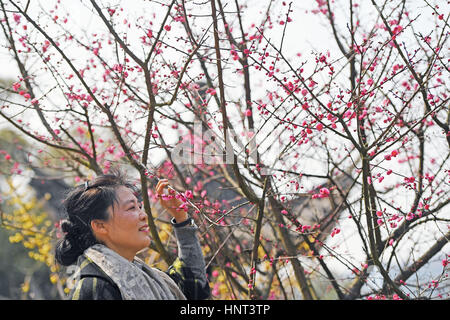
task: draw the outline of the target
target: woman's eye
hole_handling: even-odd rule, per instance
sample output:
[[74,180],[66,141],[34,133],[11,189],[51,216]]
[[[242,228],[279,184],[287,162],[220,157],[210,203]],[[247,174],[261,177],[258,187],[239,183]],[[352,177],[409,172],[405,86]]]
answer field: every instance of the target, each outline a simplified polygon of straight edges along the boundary
[[140,208],[138,209],[142,209],[143,207],[143,205],[142,204],[138,204],[138,206],[136,207],[135,203],[134,205],[133,205],[127,209],[129,211],[134,210],[138,207]]

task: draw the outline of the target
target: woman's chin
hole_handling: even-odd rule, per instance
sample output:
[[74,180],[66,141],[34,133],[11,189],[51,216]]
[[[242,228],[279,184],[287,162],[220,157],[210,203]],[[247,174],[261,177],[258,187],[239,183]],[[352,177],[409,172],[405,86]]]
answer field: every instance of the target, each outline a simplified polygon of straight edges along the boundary
[[151,238],[149,234],[148,236],[147,234],[146,239],[144,242],[144,248],[148,248],[151,242]]
[[151,239],[149,235],[147,238],[147,240],[142,241],[141,245],[139,250],[137,250],[137,253],[139,253],[145,250],[149,249],[150,243],[151,243]]

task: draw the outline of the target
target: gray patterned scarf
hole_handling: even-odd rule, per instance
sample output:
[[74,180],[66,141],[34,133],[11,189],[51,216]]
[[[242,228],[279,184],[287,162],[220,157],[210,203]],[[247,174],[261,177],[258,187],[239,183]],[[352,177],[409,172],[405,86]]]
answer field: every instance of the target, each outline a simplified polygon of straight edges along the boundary
[[118,287],[124,300],[186,300],[186,298],[175,282],[165,273],[157,269],[150,267],[137,257],[131,262],[126,259],[104,245],[96,244],[85,250],[84,255],[92,261],[108,276],[109,276]]

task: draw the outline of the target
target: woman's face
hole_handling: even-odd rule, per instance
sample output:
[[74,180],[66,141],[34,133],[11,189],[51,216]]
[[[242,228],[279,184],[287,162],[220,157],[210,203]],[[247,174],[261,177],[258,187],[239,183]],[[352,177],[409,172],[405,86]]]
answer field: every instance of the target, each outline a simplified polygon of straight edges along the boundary
[[122,186],[116,189],[116,196],[117,200],[112,207],[109,208],[110,214],[110,219],[104,223],[104,227],[105,233],[102,239],[106,246],[115,251],[124,257],[131,261],[137,252],[149,246],[151,239],[149,234],[148,219],[147,214],[141,209],[141,205],[138,201],[132,190],[124,186]]

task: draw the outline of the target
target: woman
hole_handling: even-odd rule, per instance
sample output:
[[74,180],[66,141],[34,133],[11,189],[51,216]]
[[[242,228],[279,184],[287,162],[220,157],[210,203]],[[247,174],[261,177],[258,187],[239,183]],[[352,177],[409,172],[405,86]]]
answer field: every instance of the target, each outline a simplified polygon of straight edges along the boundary
[[184,210],[176,210],[182,201],[164,196],[163,192],[168,186],[167,180],[160,180],[155,188],[161,203],[173,217],[171,221],[177,239],[179,256],[166,273],[149,266],[135,256],[139,251],[149,246],[151,239],[149,233],[147,215],[142,209],[137,197],[139,192],[119,173],[99,176],[94,181],[78,187],[69,193],[63,204],[69,218],[60,224],[65,236],[58,242],[55,252],[55,257],[60,264],[67,266],[77,263],[76,282],[69,296],[73,300],[127,300],[138,299],[142,300],[207,299],[211,293],[206,276],[204,259],[196,233],[197,227]]

